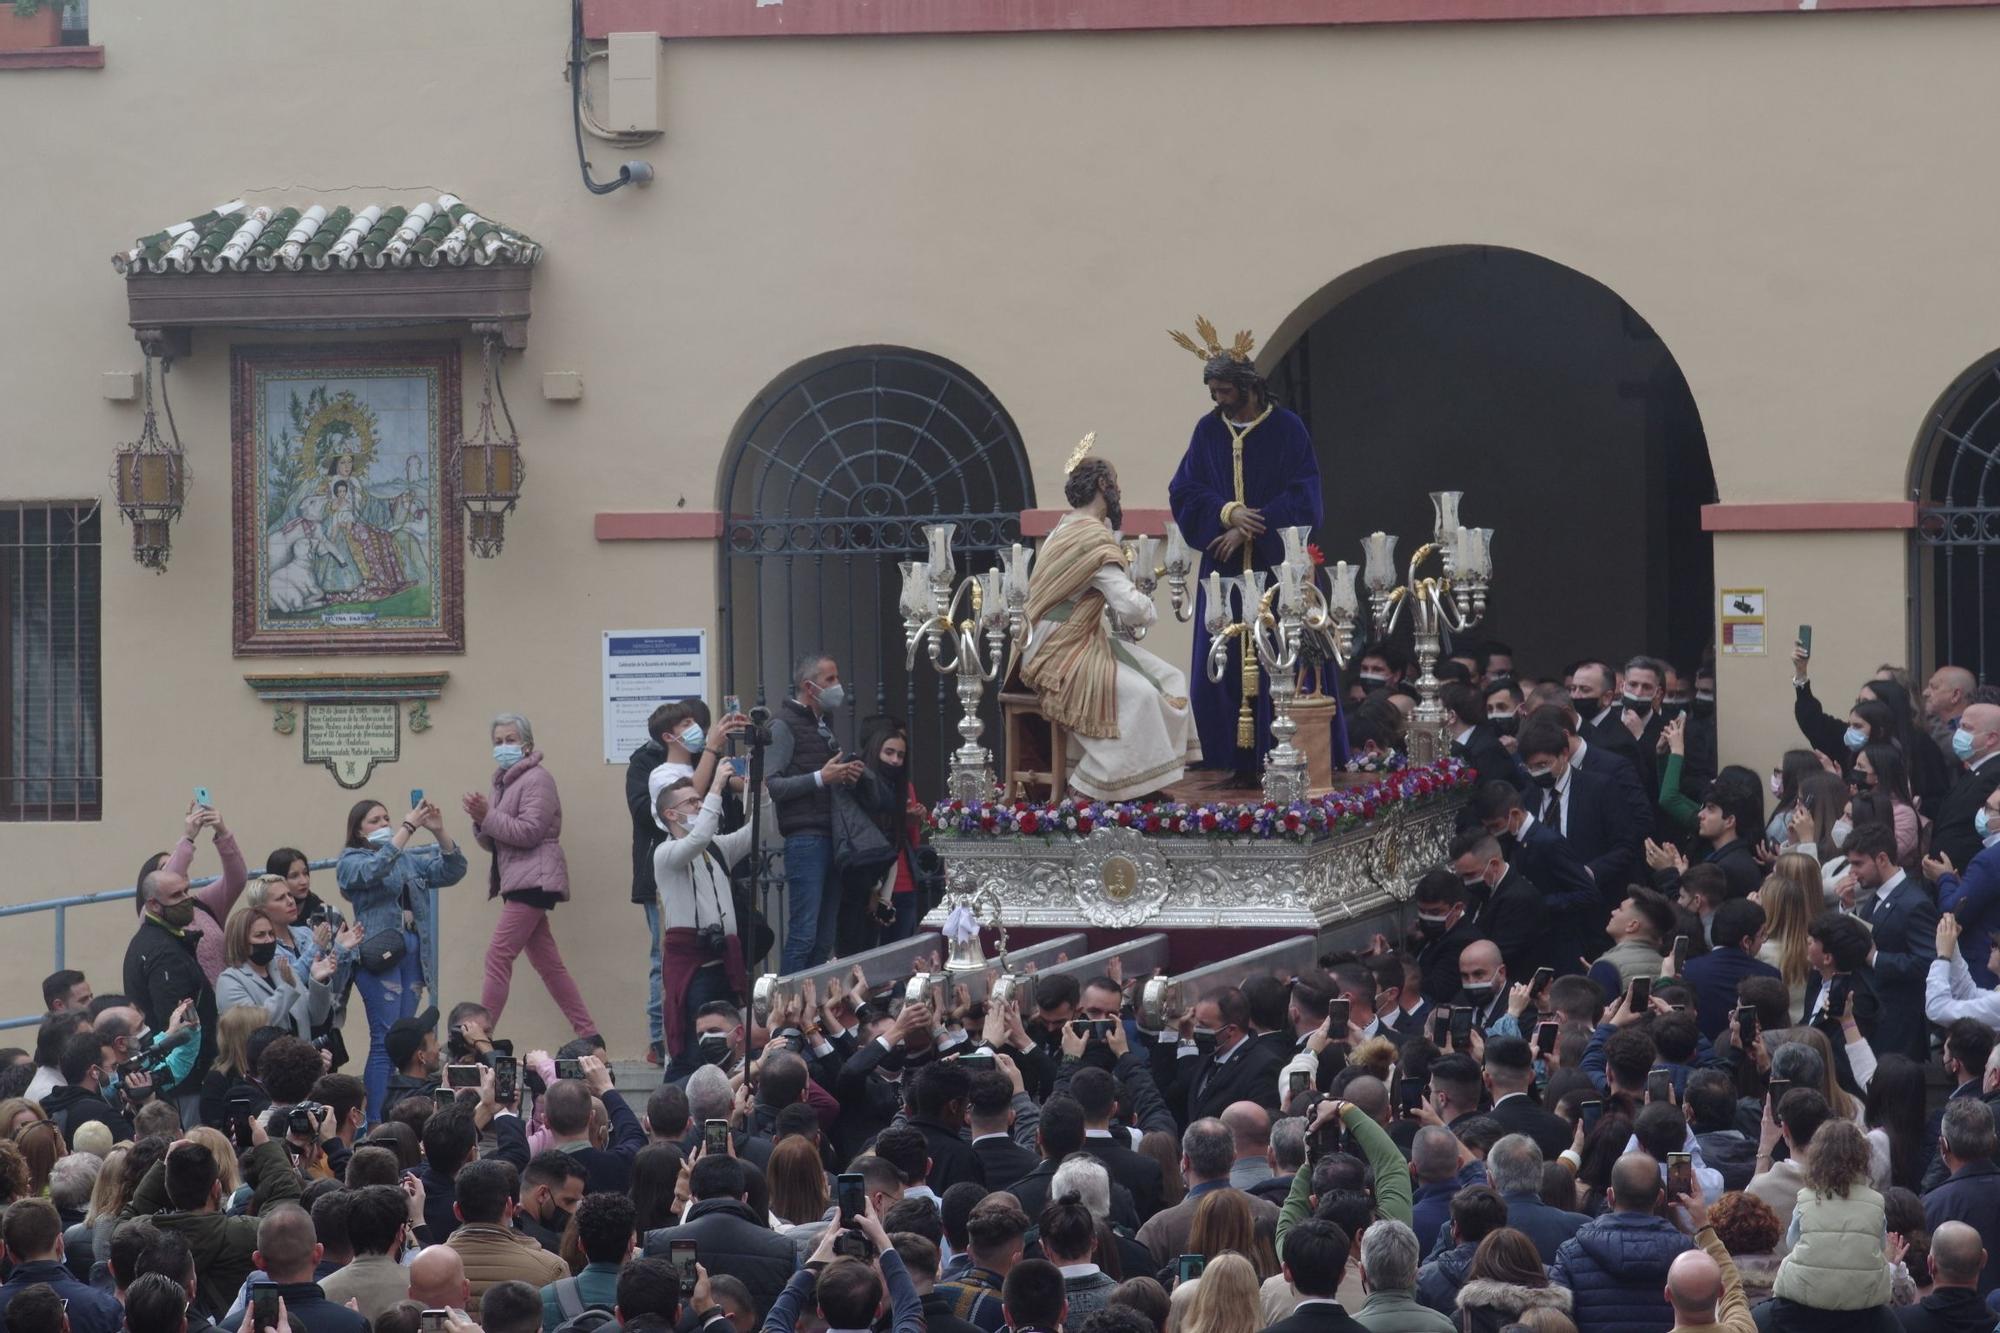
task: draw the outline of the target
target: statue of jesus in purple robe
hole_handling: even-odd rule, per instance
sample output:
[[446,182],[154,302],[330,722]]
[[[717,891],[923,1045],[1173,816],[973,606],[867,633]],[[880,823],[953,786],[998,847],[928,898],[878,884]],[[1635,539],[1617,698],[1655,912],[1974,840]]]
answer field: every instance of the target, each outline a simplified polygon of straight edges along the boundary
[[[1172,514],[1189,546],[1202,550],[1200,576],[1217,571],[1230,580],[1251,569],[1270,572],[1284,557],[1280,529],[1295,526],[1317,527],[1323,516],[1320,480],[1312,439],[1300,417],[1268,400],[1266,384],[1248,360],[1248,335],[1239,335],[1235,349],[1219,350],[1210,336],[1207,354],[1182,336],[1181,344],[1204,355],[1204,381],[1216,408],[1200,419],[1168,490]],[[1233,771],[1242,785],[1258,783],[1262,756],[1271,746],[1271,709],[1266,680],[1258,669],[1249,709],[1245,710],[1240,638],[1230,652],[1230,666],[1218,683],[1209,679],[1205,667],[1211,637],[1206,628],[1206,586],[1197,596],[1191,698],[1205,768]],[[1336,734],[1336,764],[1346,757]]]

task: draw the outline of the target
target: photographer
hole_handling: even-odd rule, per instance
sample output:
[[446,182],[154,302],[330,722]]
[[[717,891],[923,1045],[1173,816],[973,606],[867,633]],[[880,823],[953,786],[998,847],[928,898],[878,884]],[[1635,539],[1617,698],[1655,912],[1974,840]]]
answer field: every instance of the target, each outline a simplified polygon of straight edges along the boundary
[[[920,1333],[925,1327],[922,1299],[918,1296],[901,1259],[877,1219],[872,1204],[845,1229],[829,1227],[806,1267],[795,1273],[771,1309],[764,1325],[766,1333],[792,1333],[812,1306],[829,1329],[863,1329],[878,1327],[887,1314],[894,1333]],[[844,1251],[858,1236],[874,1254],[865,1260]]]
[[[105,1095],[103,1088],[106,1081],[105,1050],[97,1033],[89,1028],[73,1034],[64,1045],[59,1066],[67,1085],[56,1087],[43,1099],[43,1110],[61,1128],[65,1141],[73,1141],[78,1127],[90,1121],[100,1121],[109,1126],[114,1141],[133,1138],[133,1127],[127,1110]],[[150,1080],[137,1073],[126,1081],[125,1097],[134,1107],[150,1093]]]
[[720,999],[740,1006],[747,996],[747,975],[727,869],[751,849],[752,825],[719,835],[723,789],[734,773],[729,766],[717,764],[703,794],[690,779],[677,779],[661,789],[655,808],[658,823],[668,837],[654,852],[654,872],[662,928],[662,1019],[669,1055],[667,1080],[683,1079],[700,1065],[694,1019],[704,1005]]

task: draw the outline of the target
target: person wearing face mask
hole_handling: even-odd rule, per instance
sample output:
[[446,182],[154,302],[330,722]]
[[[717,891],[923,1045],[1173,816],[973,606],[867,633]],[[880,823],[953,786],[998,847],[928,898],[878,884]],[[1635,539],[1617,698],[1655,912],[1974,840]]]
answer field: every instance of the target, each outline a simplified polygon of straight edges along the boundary
[[1908,692],[1884,670],[1862,684],[1844,721],[1828,713],[1814,696],[1809,675],[1810,656],[1802,644],[1795,644],[1793,653],[1795,701],[1795,721],[1813,749],[1842,764],[1851,764],[1851,755],[1870,741],[1895,743],[1904,753],[1912,788],[1922,807],[1934,816],[1950,784],[1950,767],[1935,741],[1916,725],[1916,713]]
[[1364,645],[1356,664],[1355,684],[1361,697],[1389,689],[1404,682],[1408,669],[1408,658],[1401,648],[1385,641]]
[[1975,825],[1979,810],[2000,786],[2000,704],[1976,703],[1966,706],[1951,742],[1953,754],[1966,768],[1938,806],[1924,805],[1933,817],[1932,849],[1958,866],[1968,865],[1981,849],[1983,840]]
[[[354,976],[367,1016],[371,1047],[363,1070],[371,1123],[380,1119],[392,1070],[400,1066],[386,1045],[393,1025],[417,1014],[417,993],[427,982],[422,965],[436,935],[431,892],[463,880],[468,866],[464,853],[444,828],[442,812],[432,801],[422,801],[397,823],[380,802],[364,799],[349,809],[345,845],[336,868],[336,885],[349,903],[362,936]],[[431,835],[431,846],[410,846],[421,829]]]
[[289,954],[280,952],[278,925],[268,911],[248,906],[234,914],[225,930],[225,968],[216,986],[219,1007],[254,1006],[264,1009],[268,1024],[309,1040],[316,1025],[324,1020],[332,1005],[328,984],[337,964],[331,953],[323,955],[312,964],[294,963]]
[[515,962],[524,951],[575,1034],[602,1048],[597,1026],[561,956],[549,921],[554,908],[569,897],[567,861],[560,844],[562,810],[556,783],[534,741],[531,722],[516,712],[495,715],[490,730],[495,769],[489,793],[467,792],[462,799],[463,810],[472,819],[474,840],[492,855],[487,895],[504,903],[486,954],[481,1000],[497,1028],[508,999]]
[[1482,827],[1459,834],[1450,845],[1448,855],[1452,870],[1457,873],[1475,910],[1474,919],[1480,933],[1498,948],[1511,976],[1528,979],[1542,962],[1547,911],[1542,890],[1504,860],[1498,839]]
[[747,973],[728,870],[751,849],[752,825],[748,822],[728,833],[720,833],[723,788],[732,775],[726,766],[717,766],[703,795],[689,778],[670,783],[658,793],[657,814],[665,838],[654,853],[654,873],[662,933],[662,1019],[668,1053],[667,1080],[684,1079],[705,1061],[699,1042],[699,1017],[712,1003],[740,1004],[748,992]]
[[162,867],[143,876],[139,885],[144,914],[125,954],[122,972],[123,990],[155,1031],[166,1031],[183,1003],[192,1000],[200,1029],[199,1054],[185,1079],[156,1089],[157,1096],[179,1102],[185,1124],[198,1122],[200,1087],[215,1057],[216,997],[195,953],[201,932],[192,929],[196,908],[185,874]]
[[1501,744],[1511,756],[1515,753],[1524,697],[1521,688],[1511,677],[1504,676],[1484,682],[1481,687],[1487,722],[1498,736]]
[[698,791],[707,791],[731,737],[749,723],[741,714],[725,717],[712,734],[708,731],[709,709],[700,698],[685,698],[660,704],[647,719],[648,740],[635,749],[629,758],[624,792],[632,824],[633,877],[632,900],[644,907],[650,943],[647,1016],[649,1027],[648,1063],[659,1064],[664,1058],[661,1000],[660,925],[652,855],[663,837],[655,811],[660,791],[667,783],[684,777],[694,780]]
[[[1983,942],[2000,927],[2000,787],[1996,789],[1974,815],[1974,829],[1983,846],[1962,871],[1943,852],[1925,858],[1922,865],[1925,876],[1935,884],[1940,909],[1971,939]],[[1965,957],[1966,968],[1979,986],[1990,988],[2000,985],[2000,977],[1976,949]]]
[[[1532,786],[1525,792],[1530,813],[1566,838],[1598,888],[1601,900],[1619,892],[1643,864],[1640,855],[1647,826],[1647,806],[1631,765],[1615,754],[1586,744],[1574,731],[1574,716],[1565,696],[1557,692],[1554,701],[1534,708],[1519,735],[1516,751]],[[1600,917],[1605,904],[1601,901],[1592,919]]]
[[1607,663],[1587,660],[1577,665],[1570,676],[1568,693],[1577,717],[1576,733],[1588,744],[1624,757],[1638,768],[1637,742],[1623,722],[1615,673]]
[[1566,838],[1528,812],[1520,792],[1509,782],[1490,782],[1478,788],[1469,808],[1487,831],[1496,837],[1510,866],[1541,891],[1550,920],[1544,949],[1546,963],[1564,975],[1584,970],[1585,931],[1591,931],[1599,897],[1594,881]]
[[1417,962],[1422,974],[1421,997],[1433,1007],[1452,1003],[1460,989],[1459,957],[1465,946],[1483,937],[1469,911],[1464,883],[1450,867],[1440,867],[1429,872],[1419,881],[1412,895],[1415,911],[1414,931],[1418,941]]
[[785,700],[771,720],[772,741],[765,754],[766,786],[784,842],[783,861],[786,884],[786,927],[780,971],[789,974],[826,961],[834,950],[838,920],[837,903],[830,895],[830,885],[838,883],[833,874],[832,786],[858,783],[866,766],[860,758],[843,754],[828,717],[848,701],[836,661],[816,649],[801,656],[793,667],[794,696]]
[[[1162,1094],[1183,1124],[1220,1116],[1225,1108],[1238,1101],[1252,1101],[1274,1114],[1281,1109],[1278,1073],[1285,1061],[1266,1044],[1256,1042],[1249,1031],[1249,1005],[1240,988],[1224,986],[1203,997],[1182,1020],[1176,1075]],[[1204,1036],[1209,1048],[1202,1050]]]
[[1664,663],[1652,657],[1636,656],[1625,662],[1616,710],[1603,735],[1613,735],[1609,727],[1615,726],[1633,741],[1630,755],[1653,810],[1655,829],[1660,827],[1658,808],[1660,787],[1659,760],[1661,735],[1669,719],[1662,708],[1668,671]]
[[1521,780],[1519,767],[1513,756],[1501,742],[1500,732],[1487,721],[1485,704],[1480,691],[1472,685],[1455,682],[1443,686],[1438,699],[1448,714],[1445,725],[1451,756],[1473,766],[1480,783],[1503,781],[1511,783]]

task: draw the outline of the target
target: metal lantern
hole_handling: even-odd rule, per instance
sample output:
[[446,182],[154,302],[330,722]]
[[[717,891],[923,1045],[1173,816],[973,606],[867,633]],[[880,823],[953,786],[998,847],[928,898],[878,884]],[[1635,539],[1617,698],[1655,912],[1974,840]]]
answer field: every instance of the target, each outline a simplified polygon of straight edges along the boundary
[[[456,451],[460,496],[468,517],[468,535],[472,553],[481,558],[499,554],[504,540],[504,516],[516,507],[525,473],[519,438],[501,386],[495,338],[489,336],[484,343],[484,387],[476,435],[459,441]],[[495,403],[508,428],[504,435],[498,431],[495,419]]]
[[133,529],[133,556],[140,565],[162,573],[170,553],[170,524],[180,516],[191,477],[166,396],[165,377],[171,363],[163,360],[161,372],[161,401],[166,409],[170,439],[160,436],[153,398],[153,358],[148,354],[145,362],[143,423],[138,440],[115,451],[112,472],[113,494],[120,513]]

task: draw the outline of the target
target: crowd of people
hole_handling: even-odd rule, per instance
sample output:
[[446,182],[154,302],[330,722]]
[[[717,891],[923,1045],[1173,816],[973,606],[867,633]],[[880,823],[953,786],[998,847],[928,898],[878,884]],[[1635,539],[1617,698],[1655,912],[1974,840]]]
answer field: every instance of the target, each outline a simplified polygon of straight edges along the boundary
[[[736,869],[769,819],[795,889],[785,955],[807,964],[911,927],[924,873],[902,728],[879,718],[856,753],[836,743],[837,665],[820,655],[799,664],[796,696],[767,720],[686,701],[662,707],[628,772],[635,884],[654,942],[653,1035],[664,1081],[637,1106],[621,1094],[549,926],[567,891],[557,794],[524,717],[495,720],[495,782],[461,802],[502,906],[481,998],[420,1012],[432,890],[464,879],[469,861],[438,805],[416,793],[404,818],[369,800],[349,812],[333,902],[316,897],[307,856],[281,847],[253,882],[218,810],[191,807],[180,843],[142,868],[139,922],[116,995],[73,970],[49,976],[34,1050],[0,1051],[0,1308],[8,1333],[293,1333],[889,1330],[937,1333],[1710,1333],[1991,1333],[2000,1315],[1999,1229],[2000,694],[1948,666],[1915,691],[1890,667],[1862,685],[1844,723],[1818,703],[1801,648],[1794,702],[1804,744],[1764,775],[1716,762],[1712,675],[1637,658],[1529,680],[1498,645],[1442,665],[1453,752],[1479,775],[1446,861],[1414,884],[1409,923],[1293,976],[1252,971],[1144,1025],[1133,976],[1044,974],[992,1003],[850,968],[837,981],[784,988],[769,1014],[746,1006],[755,917]],[[1360,765],[1396,752],[1407,731],[1405,661],[1380,645],[1362,653],[1349,729]],[[502,1021],[514,958],[526,951],[578,1034],[565,1047],[516,1053]],[[340,1032],[352,990],[365,1005],[369,1047],[355,1075]],[[187,875],[206,835],[224,873],[197,889]]]

